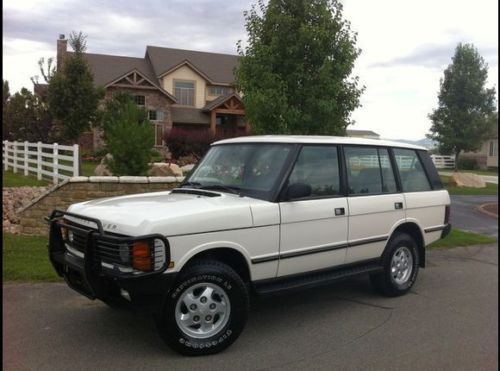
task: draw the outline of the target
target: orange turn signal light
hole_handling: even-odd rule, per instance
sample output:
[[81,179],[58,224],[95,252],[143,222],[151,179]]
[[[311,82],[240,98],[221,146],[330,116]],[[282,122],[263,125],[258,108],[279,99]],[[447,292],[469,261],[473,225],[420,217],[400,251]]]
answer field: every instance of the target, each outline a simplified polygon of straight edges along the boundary
[[152,270],[151,253],[151,249],[147,241],[137,241],[133,243],[132,253],[133,263],[133,268],[138,270],[146,272]]

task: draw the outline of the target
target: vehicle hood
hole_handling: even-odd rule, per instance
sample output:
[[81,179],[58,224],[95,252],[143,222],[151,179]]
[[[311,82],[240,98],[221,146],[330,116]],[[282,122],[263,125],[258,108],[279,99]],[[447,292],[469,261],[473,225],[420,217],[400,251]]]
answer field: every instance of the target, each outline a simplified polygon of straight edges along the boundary
[[200,194],[181,193],[166,191],[123,196],[93,200],[71,205],[68,212],[100,220],[105,231],[133,236],[156,233],[168,236],[250,227],[254,225],[251,210],[251,205],[257,203],[270,203],[251,198],[230,194],[214,192],[200,192]]

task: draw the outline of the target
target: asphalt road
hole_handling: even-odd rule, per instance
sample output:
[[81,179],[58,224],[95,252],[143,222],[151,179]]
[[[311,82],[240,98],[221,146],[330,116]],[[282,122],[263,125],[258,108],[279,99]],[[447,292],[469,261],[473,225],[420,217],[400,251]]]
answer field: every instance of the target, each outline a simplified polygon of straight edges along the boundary
[[189,358],[178,355],[165,346],[157,334],[152,320],[144,314],[110,309],[97,301],[90,301],[74,292],[63,284],[6,284],[3,291],[3,369],[8,370],[263,370],[401,370],[496,370],[498,365],[498,251],[496,244],[448,250],[433,250],[428,253],[428,267],[422,270],[412,292],[400,298],[384,298],[375,294],[366,277],[294,294],[254,300],[248,324],[240,338],[223,353],[207,357]]
[[483,204],[490,203],[498,203],[498,196],[463,196],[451,195],[451,210],[450,221],[453,227],[490,236],[498,239],[498,219],[485,214],[479,211],[477,207]]

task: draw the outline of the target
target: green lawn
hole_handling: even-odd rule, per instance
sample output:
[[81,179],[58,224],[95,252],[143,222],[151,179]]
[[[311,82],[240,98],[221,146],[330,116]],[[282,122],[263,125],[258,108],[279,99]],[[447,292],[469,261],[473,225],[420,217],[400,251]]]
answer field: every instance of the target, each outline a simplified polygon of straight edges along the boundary
[[498,194],[498,185],[490,183],[486,183],[486,188],[480,188],[458,187],[452,187],[448,185],[449,177],[447,176],[441,176],[441,179],[445,188],[446,188],[451,195],[494,195]]
[[440,248],[448,248],[461,246],[496,243],[496,239],[490,238],[490,237],[474,233],[464,231],[457,229],[452,229],[449,235],[445,238],[437,241],[428,246],[427,245],[427,249]]
[[22,282],[57,281],[61,280],[55,272],[49,260],[47,246],[48,239],[44,236],[22,236],[4,233],[3,238],[3,281],[9,281]]
[[24,176],[22,171],[18,171],[15,175],[11,170],[7,171],[3,170],[3,187],[15,187],[28,186],[32,187],[37,186],[46,186],[50,184],[50,182],[43,180],[39,181],[35,176]]
[[96,166],[101,162],[97,161],[83,161],[82,163],[82,167],[80,172],[81,174],[81,176],[95,176],[94,169],[95,171]]

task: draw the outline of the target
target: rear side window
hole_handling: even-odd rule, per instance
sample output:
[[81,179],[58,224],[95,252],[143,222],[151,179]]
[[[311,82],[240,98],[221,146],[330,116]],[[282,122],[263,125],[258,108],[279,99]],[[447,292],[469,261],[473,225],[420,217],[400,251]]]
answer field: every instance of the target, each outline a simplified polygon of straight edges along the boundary
[[427,191],[431,190],[431,187],[420,159],[415,150],[398,149],[394,148],[394,154],[401,178],[403,192],[408,192]]
[[363,147],[345,146],[345,152],[348,180],[349,194],[354,195],[366,195],[373,194],[392,193],[397,191],[394,174],[387,149],[379,149],[371,147]]
[[431,183],[433,190],[443,189],[443,185],[441,179],[437,170],[428,152],[424,150],[419,150],[418,153],[427,174]]
[[334,196],[339,195],[340,191],[339,164],[337,151],[337,147],[333,146],[304,146],[299,155],[289,178],[289,184],[297,183],[301,183],[310,185],[312,190],[311,197],[317,197]]

